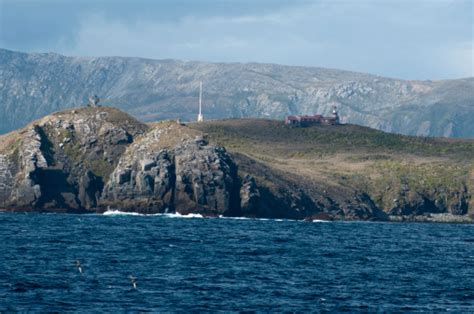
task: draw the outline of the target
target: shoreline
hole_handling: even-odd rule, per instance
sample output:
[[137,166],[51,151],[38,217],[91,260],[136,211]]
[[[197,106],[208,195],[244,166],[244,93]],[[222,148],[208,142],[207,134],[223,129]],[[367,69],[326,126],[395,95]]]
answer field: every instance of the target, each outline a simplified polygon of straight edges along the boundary
[[216,219],[251,220],[274,221],[316,222],[361,222],[384,223],[426,223],[449,224],[474,224],[473,217],[466,215],[461,216],[449,214],[431,214],[415,216],[389,216],[388,220],[373,220],[342,219],[338,218],[328,219],[307,219],[278,218],[258,217],[234,216],[219,216],[196,214],[164,213],[146,213],[134,211],[109,210],[66,212],[63,210],[45,211],[29,210],[11,210],[4,208],[0,208],[0,213],[21,214],[54,214],[77,215],[93,215],[116,216],[162,217],[179,218],[193,218]]

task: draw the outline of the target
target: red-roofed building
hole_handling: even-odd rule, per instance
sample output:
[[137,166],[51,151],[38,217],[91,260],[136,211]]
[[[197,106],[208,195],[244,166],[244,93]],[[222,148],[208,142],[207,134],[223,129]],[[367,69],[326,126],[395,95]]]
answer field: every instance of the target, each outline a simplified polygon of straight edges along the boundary
[[340,123],[338,114],[336,106],[334,106],[332,115],[330,117],[326,117],[322,115],[318,114],[312,115],[293,115],[285,117],[285,124],[295,126],[301,127],[305,127],[313,125],[335,125]]

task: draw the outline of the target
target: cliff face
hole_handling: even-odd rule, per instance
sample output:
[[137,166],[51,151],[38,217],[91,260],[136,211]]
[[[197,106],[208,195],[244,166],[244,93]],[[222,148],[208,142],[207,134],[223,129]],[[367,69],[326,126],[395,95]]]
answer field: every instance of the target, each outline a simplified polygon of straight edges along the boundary
[[113,108],[104,108],[100,110],[92,108],[85,108],[51,115],[30,125],[24,129],[7,135],[4,140],[0,162],[5,183],[0,186],[0,195],[4,195],[0,202],[0,206],[14,209],[29,210],[54,210],[77,211],[94,208],[98,205],[97,200],[102,191],[104,180],[114,168],[119,158],[136,136],[146,131],[147,127],[129,116]]
[[234,162],[222,147],[210,144],[203,137],[202,132],[193,130],[174,122],[165,122],[150,126],[145,125],[117,109],[100,107],[78,109],[54,114],[33,123],[24,129],[2,137],[0,149],[0,207],[14,211],[55,211],[78,212],[101,211],[111,208],[149,213],[177,212],[185,214],[196,213],[213,216],[241,214],[240,197],[241,182]]
[[468,221],[473,208],[472,201],[474,142],[414,138],[388,134],[360,127],[346,125],[304,128],[290,128],[277,121],[253,120],[234,120],[209,122],[187,126],[168,121],[147,125],[116,109],[107,107],[74,109],[53,114],[35,122],[23,129],[0,137],[0,208],[13,211],[103,212],[109,208],[146,213],[197,213],[209,216],[234,216],[303,219],[350,219],[375,220],[400,219],[429,219],[431,214],[442,214]]
[[24,54],[0,49],[0,134],[23,126],[35,119],[56,111],[85,104],[89,95],[96,94],[102,98],[102,103],[117,106],[143,121],[156,121],[162,119],[180,119],[195,120],[197,96],[200,81],[204,81],[204,115],[209,118],[252,117],[283,119],[287,114],[328,114],[333,105],[337,105],[345,122],[363,125],[390,132],[426,136],[474,137],[474,78],[440,81],[409,81],[385,78],[366,74],[320,68],[296,67],[265,64],[227,64],[112,57],[94,58],[65,57],[57,54]]
[[177,123],[164,123],[152,128],[142,137],[130,146],[120,159],[118,165],[110,177],[101,200],[101,205],[131,210],[139,210],[147,212],[163,212],[198,213],[209,215],[225,215],[238,214],[239,210],[238,198],[239,182],[237,175],[237,167],[222,147],[210,145],[202,137],[199,132],[191,131]]

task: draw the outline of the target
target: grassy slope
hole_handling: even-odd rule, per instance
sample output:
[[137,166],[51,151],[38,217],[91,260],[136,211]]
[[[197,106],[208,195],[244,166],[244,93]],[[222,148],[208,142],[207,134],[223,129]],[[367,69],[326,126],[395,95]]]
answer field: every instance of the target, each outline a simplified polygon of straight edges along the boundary
[[[412,202],[419,194],[433,195],[433,198],[449,206],[458,201],[459,191],[467,189],[469,194],[473,194],[474,168],[474,140],[454,140],[413,137],[385,133],[368,128],[352,125],[328,126],[318,126],[307,128],[291,128],[278,121],[251,119],[253,120],[222,120],[189,125],[190,127],[203,131],[214,141],[224,146],[232,153],[239,153],[261,162],[271,168],[297,178],[293,181],[311,185],[315,191],[322,188],[335,189],[339,191],[362,190],[368,192],[380,208],[391,209],[396,198],[402,205]],[[471,197],[470,210],[474,205]]]

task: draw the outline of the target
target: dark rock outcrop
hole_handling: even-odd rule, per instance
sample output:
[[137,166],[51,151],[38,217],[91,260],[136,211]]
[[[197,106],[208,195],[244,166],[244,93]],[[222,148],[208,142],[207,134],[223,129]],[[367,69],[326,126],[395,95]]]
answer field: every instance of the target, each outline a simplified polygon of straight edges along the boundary
[[175,190],[175,207],[178,212],[184,213],[197,211],[209,215],[230,215],[238,211],[238,199],[236,193],[238,189],[237,167],[227,154],[224,148],[220,147],[211,146],[204,140],[199,139],[195,141],[184,143],[174,150],[175,170],[176,177]]
[[103,189],[104,184],[102,178],[97,176],[88,169],[81,178],[79,184],[78,199],[80,203],[85,209],[90,210],[97,207],[99,199]]
[[8,157],[9,156],[1,155],[0,156],[0,208],[5,208],[7,199],[9,198],[12,192],[13,184],[13,179],[12,170],[13,166]]
[[251,215],[257,212],[260,206],[261,196],[255,178],[247,174],[242,182],[242,185],[239,192],[240,196],[240,202],[241,214],[245,216]]
[[221,215],[229,215],[238,211],[235,189],[238,189],[237,180],[237,170],[236,166],[222,147],[210,145],[200,137],[192,139],[186,137],[170,146],[165,148],[159,144],[162,137],[165,142],[170,132],[179,132],[183,127],[176,124],[172,124],[164,129],[152,129],[148,134],[132,145],[119,161],[118,165],[111,175],[105,188],[101,201],[102,207],[111,207],[144,212],[168,212],[175,211],[183,214],[197,213],[214,216]]
[[13,174],[11,170],[9,172],[11,177],[15,177],[11,194],[3,202],[6,207],[19,208],[35,208],[39,201],[41,196],[41,187],[38,183],[39,179],[38,175],[40,170],[48,167],[49,166],[46,158],[44,154],[44,149],[42,143],[42,137],[39,131],[39,127],[35,126],[29,128],[24,135],[22,139],[22,143],[18,151],[17,160],[14,161],[17,163],[19,172]]
[[54,114],[36,122],[19,132],[15,150],[0,154],[0,166],[2,170],[0,176],[0,202],[1,206],[10,210],[54,210],[78,212],[95,209],[103,188],[103,178],[112,171],[118,159],[136,136],[143,133],[147,127],[129,116],[113,108],[87,108]]

